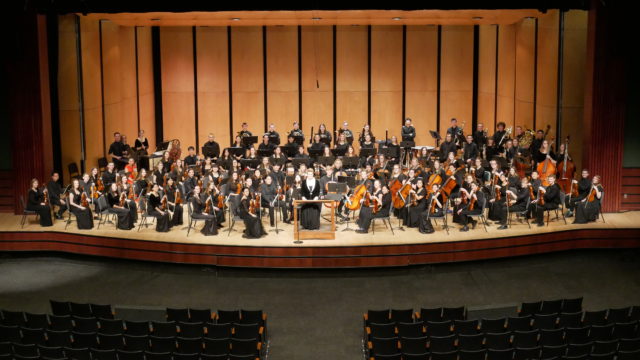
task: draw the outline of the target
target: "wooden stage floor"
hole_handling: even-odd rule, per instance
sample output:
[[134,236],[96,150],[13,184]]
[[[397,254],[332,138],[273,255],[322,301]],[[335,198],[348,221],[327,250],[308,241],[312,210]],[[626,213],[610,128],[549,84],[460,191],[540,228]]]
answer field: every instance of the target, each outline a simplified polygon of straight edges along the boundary
[[[64,231],[65,221],[57,220],[51,228],[41,228],[32,215],[24,228],[19,227],[21,216],[0,213],[0,251],[58,251],[147,260],[212,264],[216,265],[260,267],[320,267],[397,266],[425,263],[460,261],[566,250],[574,248],[640,247],[640,212],[605,214],[606,224],[601,221],[584,225],[572,225],[573,218],[568,218],[566,226],[561,217],[558,221],[551,215],[552,222],[546,227],[532,226],[530,230],[525,222],[514,221],[508,230],[497,230],[497,224],[488,225],[486,233],[481,224],[467,232],[461,232],[459,224],[450,224],[448,236],[439,223],[434,234],[421,234],[414,228],[398,229],[398,220],[392,221],[395,235],[379,221],[376,222],[375,233],[359,234],[352,231],[344,231],[346,223],[337,225],[336,240],[305,240],[300,244],[294,244],[293,225],[278,223],[281,230],[277,235],[269,225],[268,217],[263,217],[263,223],[269,235],[259,239],[247,239],[242,237],[244,225],[241,221],[236,223],[232,232],[228,233],[229,220],[217,236],[204,236],[197,230],[192,230],[187,238],[186,224],[167,233],[157,233],[153,226],[128,231],[116,230],[113,224],[102,225],[100,229],[78,230],[74,221]],[[348,225],[354,230],[357,226],[352,222]]]

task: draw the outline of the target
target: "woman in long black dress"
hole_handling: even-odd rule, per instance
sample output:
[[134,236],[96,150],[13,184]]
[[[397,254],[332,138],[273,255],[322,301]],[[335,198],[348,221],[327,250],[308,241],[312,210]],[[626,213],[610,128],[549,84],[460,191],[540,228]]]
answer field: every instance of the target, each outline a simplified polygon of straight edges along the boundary
[[405,225],[409,227],[415,228],[419,227],[420,223],[421,213],[425,210],[426,206],[426,192],[422,178],[418,178],[416,182],[416,186],[415,190],[412,189],[411,193],[412,205],[409,206],[407,221]]
[[131,218],[133,223],[137,222],[138,218],[138,207],[135,200],[140,193],[135,191],[136,186],[125,183],[123,186],[123,193],[126,193],[125,209],[129,210]]
[[[205,194],[201,194],[201,188],[197,185],[193,191],[193,195],[190,201],[192,208],[192,218],[197,219],[206,219],[204,227],[201,229],[201,233],[206,236],[214,235],[218,235],[218,224],[217,224],[215,212],[220,210],[215,210],[212,198]],[[207,202],[211,202],[209,213],[206,212]]]
[[374,191],[372,196],[376,198],[380,207],[376,213],[373,213],[373,208],[364,206],[360,210],[359,217],[357,223],[359,229],[356,230],[357,233],[367,233],[373,218],[388,217],[391,203],[391,196],[389,189],[386,185],[382,186],[380,180],[375,180],[374,185]]
[[[78,229],[93,229],[93,219],[91,211],[89,207],[82,206],[81,201],[82,194],[83,192],[78,179],[74,179],[72,185],[68,198],[70,211],[76,216]],[[86,194],[87,198],[91,195]]]
[[108,192],[106,197],[108,204],[111,208],[112,212],[116,213],[118,219],[117,228],[123,230],[131,230],[134,226],[134,221],[131,215],[130,210],[125,207],[127,205],[120,206],[120,196],[117,189],[117,185],[113,183],[110,188]]
[[[179,191],[172,178],[168,178],[167,183],[167,187],[164,191],[167,198],[168,207],[173,213],[171,216],[171,226],[178,226],[183,224],[183,208],[182,204],[176,204],[176,198]],[[180,199],[184,199],[183,198],[182,194],[179,194]]]
[[139,169],[149,169],[149,163],[148,152],[149,144],[147,139],[144,134],[144,130],[140,130],[138,136],[135,141],[134,146]]
[[419,227],[419,232],[425,234],[431,234],[435,231],[431,222],[431,216],[442,216],[444,209],[445,202],[444,199],[444,195],[442,191],[438,191],[439,189],[439,185],[435,184],[432,187],[432,191],[430,195],[425,202],[426,206],[425,211],[422,212],[421,215]]
[[267,234],[264,229],[260,217],[256,214],[250,213],[250,208],[251,194],[249,188],[245,187],[242,191],[242,197],[240,203],[239,213],[245,224],[245,230],[243,236],[245,238],[259,238]]
[[149,214],[156,218],[156,231],[161,232],[168,232],[171,227],[169,216],[169,212],[161,209],[162,205],[161,203],[162,201],[159,195],[158,190],[158,185],[154,184],[151,191],[147,205]]
[[52,226],[53,225],[52,221],[51,210],[50,206],[45,203],[44,199],[45,193],[38,188],[39,183],[37,179],[31,179],[31,187],[28,193],[28,199],[26,207],[28,211],[29,210],[37,212],[39,216],[40,225],[44,227]]
[[[586,198],[576,204],[576,214],[573,224],[584,224],[595,221],[597,220],[600,212],[602,193],[603,195],[603,188],[600,182],[602,178],[598,175],[595,175],[592,180],[592,186]],[[589,200],[591,192],[595,192],[595,195],[592,201]]]
[[[319,229],[320,225],[320,221],[321,203],[310,203],[302,205],[300,212],[300,223],[303,229],[312,230]],[[320,183],[314,176],[314,169],[308,169],[306,179],[302,182],[301,193],[302,200],[318,200],[320,195]]]

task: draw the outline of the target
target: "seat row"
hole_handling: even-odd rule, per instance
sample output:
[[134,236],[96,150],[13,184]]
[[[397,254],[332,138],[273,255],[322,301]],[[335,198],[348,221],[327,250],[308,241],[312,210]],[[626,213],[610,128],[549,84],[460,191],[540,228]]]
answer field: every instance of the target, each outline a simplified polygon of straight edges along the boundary
[[373,310],[368,310],[363,316],[365,325],[369,323],[390,323],[397,322],[410,323],[416,321],[428,321],[437,322],[459,320],[466,320],[467,316],[467,311],[465,307],[442,307],[438,308],[423,308],[418,312],[414,312],[413,309],[395,309]]
[[439,352],[415,354],[400,352],[387,355],[372,356],[370,360],[536,360],[540,359],[545,360],[635,360],[640,359],[640,350],[636,351],[620,351],[616,353],[599,354],[569,355],[567,347],[541,347],[543,348],[497,350],[493,349],[486,350],[468,351],[463,350],[439,353]]
[[522,303],[518,311],[518,316],[545,316],[559,316],[564,313],[577,314],[583,314],[583,320],[590,324],[601,325],[608,323],[616,323],[634,321],[640,320],[640,306],[633,306],[618,308],[613,308],[594,311],[582,311],[580,305],[565,307],[559,303],[561,300],[554,301],[546,301],[531,303]]

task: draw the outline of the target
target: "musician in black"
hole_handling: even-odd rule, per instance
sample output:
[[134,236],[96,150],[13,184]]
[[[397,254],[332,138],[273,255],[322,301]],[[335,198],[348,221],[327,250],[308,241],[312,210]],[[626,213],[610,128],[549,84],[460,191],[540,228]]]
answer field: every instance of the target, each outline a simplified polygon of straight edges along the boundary
[[112,160],[118,170],[122,170],[129,160],[124,156],[124,152],[126,148],[122,141],[121,134],[118,132],[114,132],[114,142],[110,145],[109,149],[108,154],[112,156]]
[[344,122],[341,128],[338,132],[338,135],[343,135],[344,133],[345,139],[348,143],[350,145],[352,144],[354,140],[354,136],[352,131],[349,129],[348,128],[348,122]]
[[473,134],[474,144],[475,142],[479,150],[483,149],[483,148],[486,144],[487,136],[482,123],[478,123],[476,131]]
[[583,169],[581,173],[581,178],[578,180],[572,179],[572,187],[577,187],[578,193],[577,197],[566,195],[566,206],[568,210],[566,216],[567,217],[572,217],[574,213],[576,207],[583,199],[587,197],[591,188],[592,181],[589,177],[589,172],[587,169]]
[[[54,171],[51,176],[51,180],[47,184],[47,190],[51,208],[52,207],[55,206],[59,207],[58,211],[55,215],[57,219],[62,219],[62,216],[67,209],[67,205],[66,200],[61,198],[63,190],[59,182],[59,174]],[[115,180],[115,174],[114,177]]]
[[476,158],[475,158],[473,167],[470,169],[475,172],[475,179],[481,184],[483,184],[486,179],[485,170],[482,158],[478,157]]
[[403,127],[402,125],[401,134],[402,141],[414,141],[416,135],[416,131],[414,127],[412,125],[412,121],[410,118],[406,118],[405,120],[405,124]]
[[[243,122],[242,125],[242,130],[238,132],[238,136],[240,137],[241,141],[246,137],[250,137],[254,135],[248,130],[248,124],[245,122]],[[245,144],[244,144],[239,145],[245,148],[245,150],[250,148],[252,146],[247,143]],[[236,145],[233,146],[237,146],[237,143]]]
[[506,193],[508,189],[508,178],[504,173],[500,173],[498,183],[493,186],[493,198],[489,199],[490,209],[489,218],[494,221],[500,224],[497,230],[504,230],[508,228],[507,224]]
[[383,186],[379,180],[375,180],[374,187],[371,197],[376,199],[378,207],[378,211],[374,213],[373,202],[372,200],[370,207],[364,206],[361,207],[357,224],[359,228],[355,231],[358,233],[367,233],[373,218],[379,218],[388,217],[391,204],[391,194],[388,187],[385,185]]
[[465,163],[472,164],[472,163],[479,155],[479,150],[477,144],[473,142],[473,136],[471,135],[467,135],[465,144],[463,146],[463,158],[465,162]]
[[[194,189],[193,195],[190,201],[192,209],[192,213],[191,217],[195,219],[206,219],[204,227],[201,229],[201,233],[206,236],[214,235],[218,235],[218,225],[216,221],[216,217],[213,213],[216,211],[221,212],[222,210],[215,207],[213,202],[213,198],[205,194],[201,194],[201,189],[197,185]],[[207,202],[209,203],[209,213],[206,212]]]
[[[573,224],[583,224],[597,220],[601,210],[601,201],[604,189],[601,184],[601,179],[599,175],[595,175],[592,180],[591,188],[588,191],[587,196],[580,201],[576,206],[576,215]],[[594,192],[593,196],[589,196],[591,192]],[[590,198],[592,198],[590,202]]]
[[441,144],[440,145],[440,161],[443,162],[448,158],[449,154],[453,152],[455,155],[457,151],[457,147],[455,143],[451,134],[447,132],[445,139],[445,141]]
[[156,218],[156,232],[168,232],[171,227],[169,213],[166,208],[164,211],[162,208],[162,199],[158,193],[159,188],[157,184],[154,184],[151,192],[149,195],[147,207],[148,213]]
[[374,136],[371,131],[370,125],[369,124],[365,124],[359,136],[358,140],[362,148],[364,142],[365,142],[367,136],[369,136],[370,139],[374,138]]
[[[167,196],[167,200],[168,210],[172,211],[171,220],[171,226],[178,226],[183,224],[183,210],[182,201],[184,201],[184,195],[180,193],[178,196],[179,190],[172,178],[168,178],[167,182],[167,186],[164,190],[164,194]],[[177,197],[180,197],[181,203],[177,205],[176,201]]]
[[[312,203],[302,205],[300,212],[300,223],[303,228],[309,230],[319,229],[320,225],[320,218],[321,204]],[[313,169],[308,169],[306,179],[302,182],[301,193],[302,200],[318,200],[320,196],[320,183],[316,178],[315,180]]]
[[299,124],[297,121],[293,123],[293,129],[290,131],[289,136],[297,137],[301,137],[302,138],[302,142],[304,142],[304,136],[303,131],[299,128]]
[[118,192],[118,189],[116,183],[112,183],[107,192],[106,197],[107,202],[111,212],[116,214],[118,219],[117,224],[117,228],[123,230],[129,230],[133,228],[135,221],[131,213],[130,209],[126,208],[126,199],[122,206],[120,205],[121,201],[121,196]]
[[309,149],[315,151],[323,151],[326,146],[327,148],[327,146],[323,141],[322,143],[320,135],[316,133],[313,138],[313,141]]
[[138,135],[134,142],[135,159],[137,160],[137,164],[138,168],[142,168],[149,169],[149,163],[148,152],[149,144],[147,139],[144,134],[144,130],[139,130]]
[[295,156],[295,158],[300,159],[309,159],[309,155],[305,153],[305,149],[304,146],[301,145],[297,147],[297,151],[298,150]]
[[[51,207],[44,202],[44,190],[40,190],[38,187],[39,184],[37,179],[33,178],[30,183],[31,185],[28,195],[28,198],[26,208],[28,210],[37,212],[39,216],[40,225],[44,227],[52,226],[53,224],[51,216]],[[49,191],[45,189],[47,192]]]
[[508,195],[512,202],[512,204],[509,208],[509,212],[521,212],[526,210],[527,202],[530,198],[531,191],[529,182],[527,176],[521,179],[518,189],[510,189],[506,191]]
[[533,154],[537,153],[542,145],[543,142],[545,137],[545,134],[543,130],[538,130],[535,137],[532,141],[531,145],[530,146],[530,150],[531,154]]
[[463,141],[464,143],[464,138],[463,129],[459,127],[458,128],[457,120],[456,118],[452,118],[450,122],[451,125],[447,130],[446,134],[451,134],[453,141],[458,147],[462,146]]
[[479,215],[483,211],[483,207],[485,196],[476,182],[471,182],[469,191],[463,187],[461,191],[465,192],[466,200],[466,204],[461,207],[457,212],[459,216],[459,221],[462,226],[461,231],[465,232],[469,230],[468,225],[470,221],[474,229],[477,223],[477,222],[471,215]]
[[184,158],[183,162],[185,166],[194,166],[198,163],[198,158],[195,151],[195,147],[189,145],[188,150],[188,154],[189,155]]
[[545,188],[541,186],[537,191],[543,191],[544,205],[539,204],[539,199],[541,195],[539,193],[537,198],[530,203],[530,208],[535,215],[536,222],[539,227],[544,226],[544,214],[545,210],[552,210],[557,209],[560,202],[560,190],[559,186],[555,182],[555,175],[551,175],[547,178],[550,185]]
[[211,158],[216,161],[219,156],[220,152],[220,148],[219,144],[215,141],[215,137],[213,133],[209,133],[208,137],[208,141],[203,145],[203,155]]
[[488,138],[487,141],[484,151],[484,154],[485,160],[489,161],[499,156],[501,152],[499,148],[495,145],[494,138]]
[[269,141],[274,147],[280,145],[280,137],[279,133],[274,129],[276,129],[274,124],[273,123],[269,125],[269,131],[264,135],[268,135]]
[[443,191],[438,191],[441,187],[437,184],[433,184],[431,188],[431,192],[427,198],[426,203],[425,211],[422,212],[420,216],[419,232],[423,234],[430,234],[435,232],[431,220],[431,216],[442,216],[444,212],[444,206],[446,203],[445,199],[445,195]]
[[261,206],[265,209],[269,209],[270,226],[274,227],[275,223],[275,208],[278,207],[282,210],[282,218],[287,220],[287,208],[286,203],[284,199],[280,199],[280,190],[284,196],[284,188],[280,188],[273,180],[272,175],[267,175],[260,187],[261,201]]
[[251,206],[251,201],[255,201],[249,189],[245,187],[242,191],[242,196],[240,202],[239,213],[245,224],[245,230],[242,238],[259,238],[267,234],[263,227],[261,219],[257,213],[258,209],[256,209],[256,213],[254,213],[250,210],[254,207]]
[[270,140],[268,133],[265,133],[262,138],[262,142],[258,145],[258,150],[267,151],[272,151],[276,146]]
[[320,135],[320,139],[325,145],[330,146],[332,140],[332,136],[331,132],[327,131],[326,128],[325,124],[320,124],[319,129],[317,134]]
[[499,122],[496,126],[496,130],[492,137],[494,141],[494,143],[499,150],[499,152],[502,152],[505,143],[508,138],[506,134],[506,129],[505,131],[506,124],[503,122]]

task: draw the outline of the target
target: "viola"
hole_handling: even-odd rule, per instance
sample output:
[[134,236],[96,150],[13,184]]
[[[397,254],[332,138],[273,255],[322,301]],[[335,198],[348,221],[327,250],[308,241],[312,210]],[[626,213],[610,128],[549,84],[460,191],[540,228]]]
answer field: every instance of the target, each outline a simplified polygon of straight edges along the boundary
[[538,205],[543,206],[545,205],[544,196],[544,195],[546,191],[542,189],[539,189],[538,192]]
[[178,205],[182,204],[181,193],[176,188],[175,195],[175,204]]
[[103,192],[104,190],[104,184],[100,177],[98,177],[97,181],[96,179],[96,183],[97,191],[99,192]]
[[468,207],[469,210],[474,210],[477,203],[477,198],[478,197],[474,196],[474,191],[472,191],[470,195],[470,201]]
[[579,197],[578,186],[578,184],[577,183],[573,183],[573,181],[572,180],[570,187],[571,191],[570,192],[570,196],[573,197]]
[[120,207],[124,207],[125,205],[126,197],[126,193],[122,192],[120,195],[119,204]]
[[529,190],[530,200],[535,200],[535,197],[533,187],[532,185],[529,185]]
[[91,185],[91,190],[92,198],[96,199],[99,198],[99,194],[96,190],[96,186],[95,185]]
[[218,200],[217,207],[222,210],[223,208],[224,210],[224,197],[220,192],[218,195]]
[[212,200],[210,196],[209,196],[206,201],[205,204],[205,208],[204,213],[209,214],[213,213],[212,212]]
[[595,186],[592,185],[592,188],[587,198],[588,203],[589,202],[592,202],[596,200],[597,196],[597,191],[595,187]]
[[166,211],[168,207],[168,199],[166,195],[164,195],[161,201],[161,209],[162,211]]
[[43,202],[45,206],[49,205],[49,201],[48,192],[45,187],[43,194]]
[[86,207],[84,208],[89,207],[89,204],[88,199],[85,191],[81,195],[81,206]]

